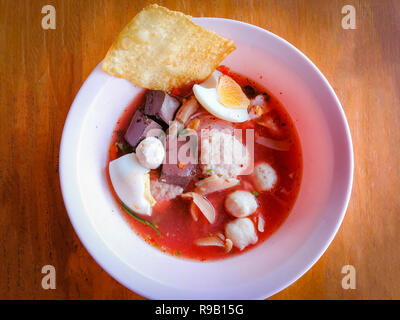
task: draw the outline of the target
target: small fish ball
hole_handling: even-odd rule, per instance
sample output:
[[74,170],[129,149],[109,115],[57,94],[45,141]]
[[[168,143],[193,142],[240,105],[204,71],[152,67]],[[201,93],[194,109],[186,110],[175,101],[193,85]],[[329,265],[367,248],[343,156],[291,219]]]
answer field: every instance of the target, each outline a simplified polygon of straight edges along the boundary
[[225,232],[227,239],[231,240],[234,246],[242,250],[250,244],[254,244],[258,241],[258,237],[253,223],[249,218],[239,218],[227,224],[225,228]]
[[141,141],[136,149],[136,155],[140,164],[144,167],[148,169],[155,169],[159,167],[163,161],[165,154],[165,150],[163,145],[161,141],[154,137],[148,137]]
[[247,191],[238,190],[231,193],[226,197],[225,202],[225,209],[233,216],[239,218],[246,217],[250,215],[256,211],[258,206],[255,196],[251,193]]
[[270,190],[274,187],[277,182],[278,178],[276,173],[274,169],[267,163],[263,163],[256,165],[254,171],[254,182],[257,189],[261,191],[266,191]]

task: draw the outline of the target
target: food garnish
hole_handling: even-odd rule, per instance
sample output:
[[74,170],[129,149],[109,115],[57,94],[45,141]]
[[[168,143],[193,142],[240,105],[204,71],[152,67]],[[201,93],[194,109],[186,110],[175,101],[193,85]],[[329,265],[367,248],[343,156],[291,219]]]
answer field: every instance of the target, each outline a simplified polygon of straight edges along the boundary
[[131,153],[133,150],[133,148],[127,143],[123,141],[116,143],[116,145],[118,149],[119,152],[123,154]]
[[102,65],[102,70],[114,76],[124,78],[143,88],[167,91],[197,82],[201,82],[208,78],[224,58],[235,49],[233,41],[225,38],[192,22],[190,16],[154,4],[146,7],[135,16],[132,20],[122,31],[107,53]]
[[189,132],[190,131],[186,128],[183,129],[178,132],[178,136],[186,136]]
[[121,201],[121,205],[124,210],[135,219],[143,224],[148,226],[154,230],[159,236],[162,236],[161,232],[160,232],[156,226],[155,226],[149,221],[140,217],[140,216],[136,214],[127,206],[122,202]]

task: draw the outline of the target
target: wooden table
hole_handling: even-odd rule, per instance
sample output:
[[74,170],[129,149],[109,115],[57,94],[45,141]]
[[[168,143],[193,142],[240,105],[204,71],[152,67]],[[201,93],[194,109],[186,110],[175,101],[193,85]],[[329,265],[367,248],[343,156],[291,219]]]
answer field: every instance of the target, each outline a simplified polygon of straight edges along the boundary
[[[154,1],[114,0],[48,1],[0,0],[0,49],[1,53],[0,116],[0,298],[11,299],[143,299],[119,284],[101,269],[84,248],[74,232],[64,207],[59,184],[58,169],[59,146],[64,122],[73,99],[87,76],[103,57],[113,40],[125,24],[145,5]],[[306,54],[319,68],[331,83],[344,107],[352,134],[355,154],[355,171],[353,192],[346,216],[338,234],[322,258],[298,281],[272,298],[277,299],[383,299],[400,298],[400,104],[400,1],[345,0],[339,1],[300,0],[274,1],[186,1],[159,1],[164,6],[195,16],[213,16],[235,19],[258,25],[286,39]],[[342,278],[341,269],[347,263],[356,267],[356,290],[344,290],[341,285]],[[56,290],[43,290],[41,268],[48,264],[55,266],[57,274]],[[341,8],[348,3],[356,7],[356,30],[343,30]],[[53,5],[56,10],[56,30],[42,30],[42,6],[47,4]]]

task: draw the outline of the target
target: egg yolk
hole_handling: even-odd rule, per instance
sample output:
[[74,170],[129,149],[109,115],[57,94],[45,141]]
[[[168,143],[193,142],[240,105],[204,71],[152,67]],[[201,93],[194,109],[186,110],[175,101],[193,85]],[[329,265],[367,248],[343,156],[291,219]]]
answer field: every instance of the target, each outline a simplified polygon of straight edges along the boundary
[[217,87],[217,91],[219,98],[219,102],[226,107],[234,109],[245,109],[250,105],[250,101],[244,93],[241,88],[239,84],[235,82],[232,78],[226,75],[222,75],[219,79]]

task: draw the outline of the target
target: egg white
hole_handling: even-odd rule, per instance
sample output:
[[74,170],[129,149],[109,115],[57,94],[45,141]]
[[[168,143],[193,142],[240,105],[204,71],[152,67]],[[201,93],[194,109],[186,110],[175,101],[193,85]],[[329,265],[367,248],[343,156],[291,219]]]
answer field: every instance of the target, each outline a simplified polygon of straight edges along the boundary
[[222,75],[219,71],[215,71],[206,81],[200,84],[195,84],[193,87],[193,91],[195,96],[198,101],[205,109],[218,118],[228,121],[233,122],[244,122],[250,119],[248,114],[247,109],[235,109],[226,107],[220,103],[217,91],[218,79]]
[[122,202],[135,212],[146,215],[151,215],[151,204],[146,198],[146,182],[145,184],[146,175],[149,171],[149,169],[145,168],[139,164],[135,153],[130,153],[110,162],[109,167],[109,173],[113,188]]

